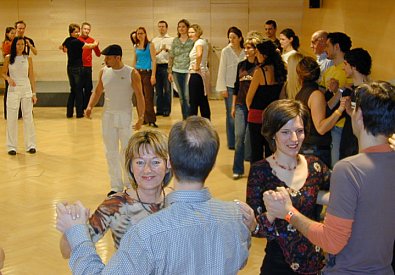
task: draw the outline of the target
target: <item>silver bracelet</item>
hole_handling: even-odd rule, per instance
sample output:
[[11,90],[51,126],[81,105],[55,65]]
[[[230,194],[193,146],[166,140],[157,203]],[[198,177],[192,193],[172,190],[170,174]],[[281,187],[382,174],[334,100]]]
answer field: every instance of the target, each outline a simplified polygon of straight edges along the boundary
[[260,226],[258,222],[257,224],[254,231],[251,233],[255,235],[259,232],[260,229]]

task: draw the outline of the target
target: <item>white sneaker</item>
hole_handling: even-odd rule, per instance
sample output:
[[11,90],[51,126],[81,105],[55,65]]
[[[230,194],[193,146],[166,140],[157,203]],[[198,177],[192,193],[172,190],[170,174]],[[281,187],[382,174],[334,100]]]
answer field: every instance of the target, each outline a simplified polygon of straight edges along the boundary
[[236,180],[237,180],[243,177],[243,174],[239,174],[235,173],[233,175],[233,179]]

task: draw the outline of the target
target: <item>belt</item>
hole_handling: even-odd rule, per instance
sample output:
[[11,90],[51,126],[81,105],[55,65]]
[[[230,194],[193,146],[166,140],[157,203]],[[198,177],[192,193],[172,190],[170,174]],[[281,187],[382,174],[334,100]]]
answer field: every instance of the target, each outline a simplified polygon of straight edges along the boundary
[[157,64],[157,66],[166,66],[167,68],[168,64],[169,63],[159,63],[161,64]]
[[153,70],[149,69],[137,69],[138,72],[150,72]]

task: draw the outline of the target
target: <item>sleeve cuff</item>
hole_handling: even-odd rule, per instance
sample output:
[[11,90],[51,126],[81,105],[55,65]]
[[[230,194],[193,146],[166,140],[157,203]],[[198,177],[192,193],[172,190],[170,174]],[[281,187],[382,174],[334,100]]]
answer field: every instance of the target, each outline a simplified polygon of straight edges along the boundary
[[89,234],[88,227],[84,224],[80,224],[72,227],[65,232],[65,234],[69,243],[71,250],[72,250],[77,246],[84,242],[92,242],[92,241]]

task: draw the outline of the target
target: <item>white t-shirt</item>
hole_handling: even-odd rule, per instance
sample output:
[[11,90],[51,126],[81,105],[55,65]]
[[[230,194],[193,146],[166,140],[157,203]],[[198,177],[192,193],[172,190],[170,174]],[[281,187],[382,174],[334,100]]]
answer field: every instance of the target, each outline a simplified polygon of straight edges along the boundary
[[190,62],[189,70],[192,70],[193,66],[196,64],[197,46],[200,45],[201,45],[203,49],[202,58],[200,65],[200,70],[203,71],[208,71],[207,63],[208,51],[208,46],[207,42],[203,39],[199,38],[194,44],[194,45],[190,53],[189,52]]

